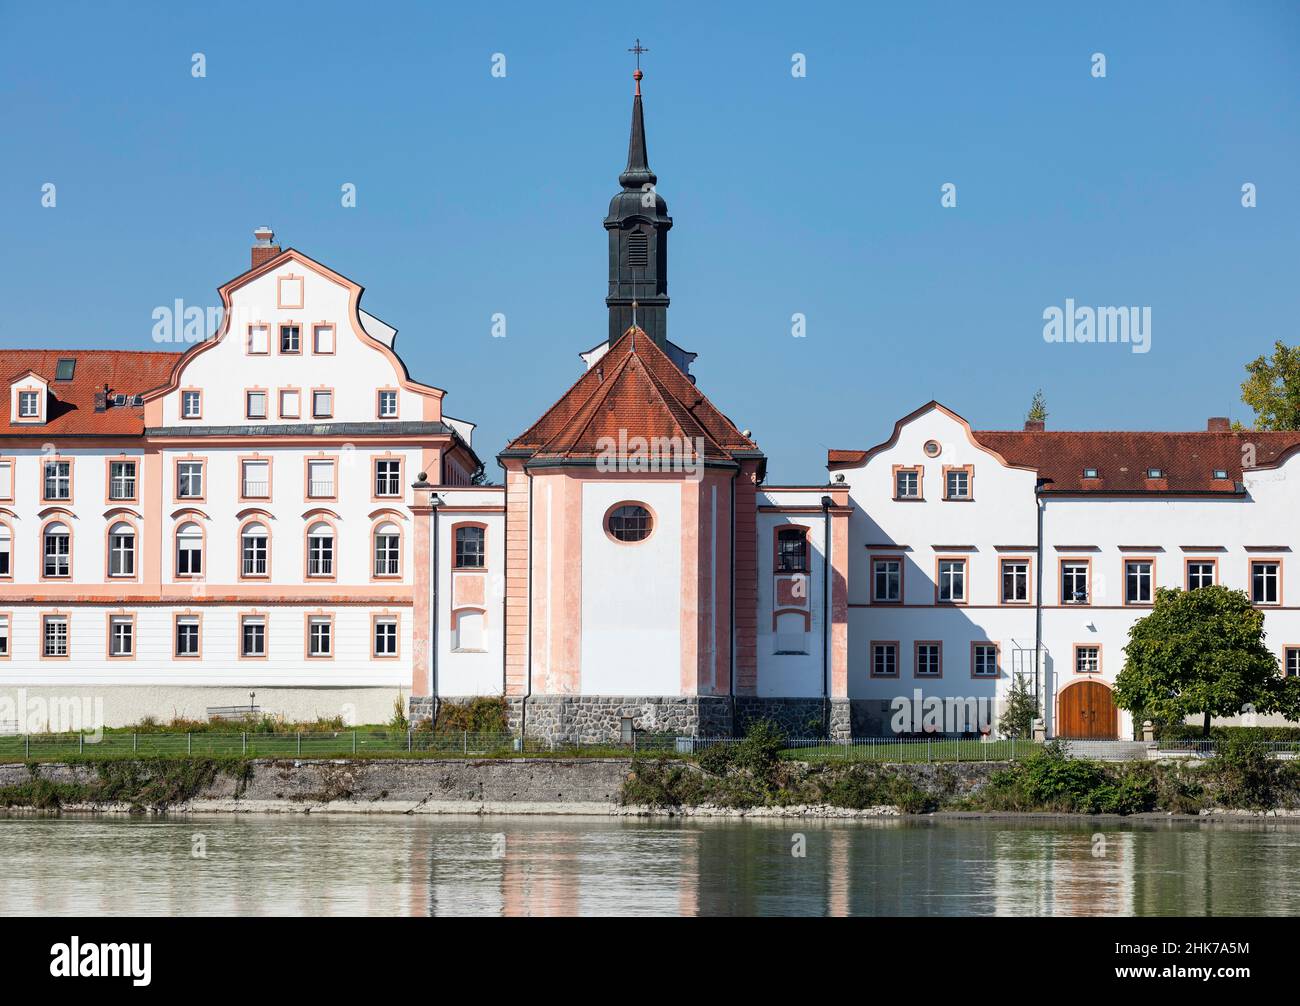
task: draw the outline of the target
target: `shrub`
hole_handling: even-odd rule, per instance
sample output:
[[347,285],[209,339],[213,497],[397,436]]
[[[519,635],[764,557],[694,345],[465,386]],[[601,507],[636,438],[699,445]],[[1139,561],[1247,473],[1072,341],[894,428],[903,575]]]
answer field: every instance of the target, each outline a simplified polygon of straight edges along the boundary
[[770,720],[761,719],[753,722],[748,726],[745,737],[734,745],[731,757],[731,765],[761,778],[766,777],[774,768],[787,741],[786,735],[779,725]]
[[478,696],[467,702],[442,702],[438,704],[437,717],[434,732],[504,733],[507,729],[507,705],[504,696]]

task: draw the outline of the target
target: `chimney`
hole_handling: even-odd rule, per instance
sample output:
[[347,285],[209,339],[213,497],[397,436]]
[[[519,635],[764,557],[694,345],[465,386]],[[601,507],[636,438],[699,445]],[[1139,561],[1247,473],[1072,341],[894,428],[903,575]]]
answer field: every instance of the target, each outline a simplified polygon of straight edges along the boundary
[[280,246],[274,243],[274,233],[270,227],[262,226],[254,231],[255,243],[252,248],[251,261],[251,268],[256,268],[280,254],[281,250]]
[[1027,419],[1024,423],[1024,432],[1044,432],[1045,428],[1045,420],[1031,420]]
[[1207,422],[1206,430],[1209,432],[1229,432],[1231,428],[1230,421],[1227,417],[1210,417]]

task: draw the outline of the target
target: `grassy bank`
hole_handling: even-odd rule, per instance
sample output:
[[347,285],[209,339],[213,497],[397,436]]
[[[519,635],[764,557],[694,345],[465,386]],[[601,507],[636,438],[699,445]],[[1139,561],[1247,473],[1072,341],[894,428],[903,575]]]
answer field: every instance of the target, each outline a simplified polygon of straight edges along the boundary
[[1062,745],[1050,744],[991,774],[985,782],[972,789],[961,784],[954,765],[917,766],[846,763],[791,762],[781,757],[780,742],[753,736],[733,747],[707,752],[695,763],[637,759],[620,795],[623,804],[664,808],[708,806],[747,808],[813,804],[855,809],[892,804],[908,814],[942,810],[1096,814],[1101,813],[1132,814],[1158,811],[1191,815],[1214,809],[1260,811],[1300,808],[1300,762],[1273,760],[1265,749],[1245,738],[1227,744],[1217,756],[1202,763],[1103,762],[1068,758]]
[[252,764],[242,759],[185,758],[177,759],[152,758],[124,760],[96,760],[88,764],[95,770],[91,781],[77,782],[55,779],[43,773],[44,765],[28,763],[29,778],[21,783],[0,787],[0,809],[17,807],[56,811],[67,805],[92,805],[127,804],[133,809],[161,811],[190,800],[209,788],[222,776],[233,778],[235,795],[241,793],[251,775]]

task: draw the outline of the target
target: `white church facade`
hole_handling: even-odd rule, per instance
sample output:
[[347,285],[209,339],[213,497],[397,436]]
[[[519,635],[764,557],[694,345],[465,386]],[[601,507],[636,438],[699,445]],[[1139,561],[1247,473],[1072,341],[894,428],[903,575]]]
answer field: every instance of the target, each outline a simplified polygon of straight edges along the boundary
[[948,407],[931,401],[858,448],[830,451],[823,485],[775,485],[759,444],[696,388],[689,351],[668,340],[667,240],[672,221],[648,165],[638,71],[628,163],[604,223],[609,244],[609,332],[584,353],[577,381],[485,465],[469,423],[446,413],[443,389],[412,379],[397,352],[397,331],[361,307],[362,286],[259,229],[248,269],[219,288],[225,318],[218,334],[182,352],[0,350],[10,407],[0,418],[0,705],[78,697],[99,700],[107,726],[208,715],[245,704],[292,720],[343,717],[357,723],[387,722],[397,705],[417,718],[477,696],[504,696],[512,728],[536,736],[598,740],[632,729],[692,735],[733,734],[755,717],[775,717],[794,735],[880,735],[898,731],[897,709],[919,697],[985,704],[989,728],[1017,673],[1035,685],[1049,736],[1132,737],[1135,726],[1109,699],[1130,626],[1150,608],[1156,588],[1221,584],[1245,590],[1262,611],[1281,674],[1300,674],[1300,608],[1286,588],[1296,550],[1300,434],[1233,431],[1219,418],[1197,432],[977,431]]

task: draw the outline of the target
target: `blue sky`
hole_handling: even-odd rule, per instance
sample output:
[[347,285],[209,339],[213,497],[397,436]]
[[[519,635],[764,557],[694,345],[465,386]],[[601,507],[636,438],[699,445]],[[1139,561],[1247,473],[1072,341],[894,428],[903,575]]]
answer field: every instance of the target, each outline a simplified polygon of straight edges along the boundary
[[[605,213],[627,150],[632,39],[643,39],[649,156],[675,223],[670,239],[670,338],[697,353],[700,387],[768,452],[772,482],[820,481],[827,447],[866,447],[885,439],[895,418],[936,397],[982,428],[1018,428],[1035,388],[1045,389],[1052,428],[1201,428],[1211,413],[1250,419],[1238,396],[1243,364],[1279,340],[1298,341],[1300,242],[1300,5],[1293,3],[1087,3],[1070,12],[1039,4],[658,4],[636,11],[596,4],[23,4],[0,1],[0,298],[0,346],[149,348],[156,305],[216,303],[215,287],[244,269],[256,225],[365,285],[364,307],[400,329],[398,347],[415,377],[448,389],[447,411],[479,423],[475,446],[489,460],[577,378],[580,352],[605,337]],[[1071,298],[1079,304],[1151,307],[1152,349],[1044,343],[1042,312]],[[206,54],[207,78],[191,77],[191,53]],[[506,314],[508,337],[491,338],[491,315]],[[943,183],[957,185],[957,207],[940,207]],[[340,206],[340,186],[357,185],[357,207]],[[1258,207],[1241,207],[1243,183],[1257,185]],[[57,184],[57,208],[40,206],[44,183]],[[1106,54],[1106,78],[1090,75],[1092,53]],[[790,336],[793,313],[807,316],[806,338]],[[806,54],[807,77],[791,77],[794,52]],[[506,78],[490,75],[495,52],[506,54]]]

